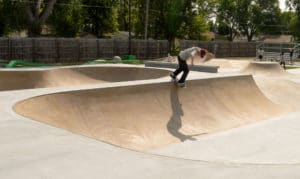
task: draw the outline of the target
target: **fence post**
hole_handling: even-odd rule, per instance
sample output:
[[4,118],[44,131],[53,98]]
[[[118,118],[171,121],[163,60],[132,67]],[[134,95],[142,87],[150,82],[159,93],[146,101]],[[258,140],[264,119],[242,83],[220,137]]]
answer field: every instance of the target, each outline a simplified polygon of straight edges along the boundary
[[80,41],[81,40],[77,39],[77,52],[78,52],[77,54],[78,56],[77,60],[79,63],[81,55],[80,45]]
[[8,40],[8,59],[11,60],[12,60],[12,52],[11,41],[9,37]]
[[35,62],[36,62],[36,50],[35,39],[33,38],[31,38],[32,44],[32,61]]
[[97,49],[97,59],[101,58],[100,57],[100,48],[99,39],[97,37],[96,41]]
[[218,57],[217,53],[218,51],[218,44],[215,40],[213,46],[213,52],[214,50],[213,54],[214,52],[215,57]]
[[60,50],[59,47],[60,49],[59,45],[59,41],[56,37],[55,39],[56,51],[56,58],[55,62],[58,63],[60,62]]

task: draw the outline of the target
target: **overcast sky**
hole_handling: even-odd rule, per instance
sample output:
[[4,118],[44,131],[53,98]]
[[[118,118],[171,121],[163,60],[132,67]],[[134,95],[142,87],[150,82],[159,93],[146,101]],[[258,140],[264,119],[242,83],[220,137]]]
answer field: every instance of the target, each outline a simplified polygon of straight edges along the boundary
[[285,0],[279,0],[280,4],[280,8],[283,10],[285,10]]

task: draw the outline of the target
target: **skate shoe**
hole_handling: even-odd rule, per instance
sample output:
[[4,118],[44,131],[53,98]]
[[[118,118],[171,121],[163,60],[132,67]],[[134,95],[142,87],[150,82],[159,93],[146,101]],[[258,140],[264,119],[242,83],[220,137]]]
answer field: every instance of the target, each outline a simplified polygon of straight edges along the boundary
[[169,76],[171,77],[172,81],[177,81],[176,77],[172,72]]
[[179,83],[178,81],[178,86],[182,88],[183,88],[187,87],[185,85],[185,83]]

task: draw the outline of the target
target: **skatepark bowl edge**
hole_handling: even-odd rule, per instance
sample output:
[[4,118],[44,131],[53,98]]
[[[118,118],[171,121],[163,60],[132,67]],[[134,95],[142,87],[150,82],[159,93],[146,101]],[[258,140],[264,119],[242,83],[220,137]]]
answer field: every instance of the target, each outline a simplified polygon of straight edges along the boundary
[[154,149],[174,143],[182,142],[186,140],[193,140],[193,136],[202,135],[237,127],[283,114],[287,111],[273,103],[263,95],[250,75],[241,76],[203,79],[189,81],[189,87],[185,89],[180,89],[169,82],[117,87],[83,90],[57,93],[34,97],[23,101],[15,105],[15,111],[23,116],[55,126],[76,133],[103,141],[115,145],[135,150],[144,151]]
[[2,110],[0,121],[0,139],[1,143],[0,178],[121,178],[183,178],[231,178],[235,179],[300,178],[300,154],[299,150],[300,126],[299,122],[300,88],[300,70],[283,70],[277,63],[259,62],[238,62],[224,59],[210,61],[209,65],[221,67],[218,73],[195,72],[191,70],[185,88],[181,88],[171,81],[169,74],[172,69],[149,68],[137,65],[102,65],[53,68],[44,68],[0,70],[0,91]]
[[27,89],[42,88],[54,87],[67,86],[74,86],[90,84],[95,84],[113,82],[154,79],[166,76],[170,73],[168,70],[157,69],[151,68],[123,66],[118,67],[114,66],[84,66],[82,67],[71,67],[48,69],[27,69],[25,70],[21,69],[13,70],[0,70],[0,91],[13,90]]

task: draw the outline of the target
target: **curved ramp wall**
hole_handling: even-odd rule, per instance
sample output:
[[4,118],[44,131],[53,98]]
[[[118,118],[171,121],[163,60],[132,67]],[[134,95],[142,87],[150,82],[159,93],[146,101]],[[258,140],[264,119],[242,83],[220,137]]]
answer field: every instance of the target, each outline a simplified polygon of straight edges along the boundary
[[241,76],[205,79],[188,81],[188,87],[184,89],[176,87],[173,83],[168,82],[162,83],[97,89],[65,92],[35,97],[16,104],[15,111],[20,114],[29,118],[39,121],[83,135],[88,136],[112,144],[131,149],[144,151],[187,140],[194,140],[193,136],[205,134],[237,127],[243,125],[266,119],[285,113],[285,109],[281,108],[268,100],[261,92],[256,85],[252,76]]
[[274,62],[250,62],[246,67],[241,70],[242,73],[246,73],[255,75],[272,76],[274,77],[279,76],[287,76],[291,75],[291,74],[285,71],[279,64],[280,63]]
[[19,71],[21,70],[9,71],[0,71],[0,91],[11,90],[27,89],[40,88],[52,87],[67,86],[73,86],[80,85],[101,83],[106,82],[116,82],[127,81],[140,80],[153,79],[162,77],[167,76],[170,72],[166,70],[148,68],[130,67],[78,67],[74,68],[65,68],[42,70],[33,70],[31,71],[27,70]]

